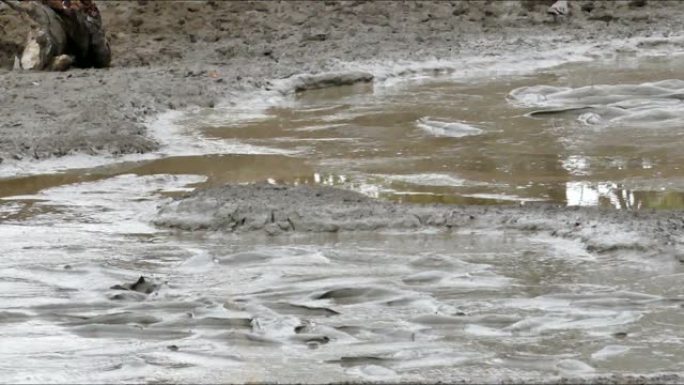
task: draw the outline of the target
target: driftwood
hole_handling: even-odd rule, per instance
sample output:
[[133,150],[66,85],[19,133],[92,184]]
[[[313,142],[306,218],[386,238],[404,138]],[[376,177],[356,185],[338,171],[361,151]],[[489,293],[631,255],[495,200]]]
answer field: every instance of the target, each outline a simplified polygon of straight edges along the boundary
[[99,13],[89,13],[80,9],[61,9],[51,7],[49,1],[0,0],[3,3],[32,20],[34,25],[29,33],[26,45],[19,59],[15,60],[15,69],[34,70],[67,70],[70,66],[99,68],[109,66],[111,59],[111,53]]

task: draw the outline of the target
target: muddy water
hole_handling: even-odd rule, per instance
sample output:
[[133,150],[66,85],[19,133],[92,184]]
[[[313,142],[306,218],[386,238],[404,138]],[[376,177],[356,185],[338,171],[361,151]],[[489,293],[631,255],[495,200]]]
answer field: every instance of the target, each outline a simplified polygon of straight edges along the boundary
[[[272,236],[165,232],[149,224],[161,203],[192,188],[225,183],[261,181],[330,184],[359,190],[371,195],[412,202],[489,203],[544,200],[574,205],[608,205],[619,208],[682,207],[682,189],[678,81],[652,86],[644,83],[683,78],[679,58],[638,61],[624,58],[608,67],[603,63],[566,66],[523,77],[468,80],[426,79],[309,92],[247,120],[227,120],[224,111],[205,111],[188,118],[213,138],[228,138],[256,146],[288,150],[296,155],[218,155],[175,157],[0,182],[0,298],[0,370],[3,382],[202,382],[443,381],[544,380],[612,374],[684,373],[682,264],[669,256],[644,256],[637,250],[616,254],[593,254],[577,241],[561,240],[532,232],[469,231]],[[141,290],[127,290],[142,274],[148,280]],[[637,87],[609,88],[621,84],[642,85]]]
[[[272,149],[285,155],[261,153],[239,155],[221,154],[165,157],[156,161],[135,162],[53,175],[43,175],[0,182],[0,196],[34,193],[45,187],[123,174],[186,173],[207,175],[206,186],[271,180],[286,183],[320,183],[353,189],[375,197],[417,203],[488,204],[534,201],[548,201],[569,205],[606,206],[624,209],[684,207],[684,154],[678,145],[683,138],[684,87],[676,79],[684,78],[684,56],[644,58],[624,56],[612,61],[566,65],[524,76],[491,77],[462,80],[427,76],[377,84],[364,84],[301,93],[267,109],[238,106],[197,112],[179,120],[179,124],[201,129],[205,138],[217,142],[225,140],[260,149]],[[632,119],[623,117],[626,107],[638,114]],[[553,90],[561,97],[545,100]]]
[[[219,119],[208,132],[212,137],[235,138],[253,144],[299,151],[314,167],[317,176],[310,175],[306,181],[339,184],[370,194],[400,201],[484,204],[511,201],[543,200],[573,205],[601,205],[619,208],[674,208],[684,206],[683,164],[684,154],[678,145],[684,136],[681,118],[663,123],[667,119],[656,116],[639,121],[637,125],[624,122],[589,124],[579,121],[580,113],[555,114],[542,117],[529,117],[528,113],[550,107],[527,105],[510,96],[514,89],[542,85],[579,89],[585,86],[596,86],[593,98],[563,100],[556,108],[590,105],[604,106],[614,101],[603,88],[623,84],[634,85],[658,80],[682,78],[684,58],[640,60],[624,58],[609,64],[569,65],[526,77],[474,79],[464,82],[442,79],[427,79],[390,86],[366,85],[309,92],[298,97],[286,108],[273,108],[267,111],[267,116],[249,123],[221,124]],[[645,90],[628,96],[622,101],[641,102],[656,109],[664,102],[677,113],[682,113],[681,98],[665,98]],[[302,173],[295,173],[282,181],[295,182],[301,179]]]

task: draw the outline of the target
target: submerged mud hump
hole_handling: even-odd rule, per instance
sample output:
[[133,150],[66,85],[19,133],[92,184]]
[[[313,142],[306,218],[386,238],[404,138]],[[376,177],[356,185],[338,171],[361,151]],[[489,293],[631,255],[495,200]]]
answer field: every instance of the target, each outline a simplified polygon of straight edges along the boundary
[[517,88],[509,93],[509,100],[514,104],[527,107],[544,107],[544,110],[530,112],[529,117],[550,117],[577,116],[579,122],[590,125],[603,124],[617,124],[621,127],[635,126],[641,128],[661,128],[665,126],[674,127],[681,126],[684,94],[684,81],[677,79],[668,79],[660,81],[639,84],[601,85],[584,86],[579,88],[557,87],[543,85]]
[[436,120],[426,117],[419,119],[416,123],[417,127],[421,129],[430,135],[440,137],[449,137],[458,138],[462,137],[482,134],[484,132],[482,129],[473,126],[464,122],[448,122]]
[[198,192],[185,199],[173,202],[161,209],[155,224],[162,226],[187,230],[207,229],[212,230],[245,231],[263,230],[270,234],[293,231],[306,232],[327,232],[369,230],[392,228],[418,228],[421,224],[417,216],[393,204],[374,200],[355,192],[320,186],[278,186],[266,184],[254,185],[230,185]]
[[355,192],[324,186],[301,185],[297,186],[255,184],[251,185],[229,185],[195,192],[185,198],[173,201],[162,207],[153,222],[158,226],[191,231],[204,230],[235,232],[259,231],[274,235],[291,232],[314,232],[371,231],[391,229],[416,230],[429,228],[446,229],[462,228],[468,230],[489,229],[518,231],[577,241],[587,252],[595,255],[628,252],[644,255],[679,255],[684,246],[684,240],[679,229],[684,228],[684,221],[679,212],[638,212],[603,210],[595,208],[563,207],[545,204],[518,206],[485,207],[438,205],[410,205],[376,200]]

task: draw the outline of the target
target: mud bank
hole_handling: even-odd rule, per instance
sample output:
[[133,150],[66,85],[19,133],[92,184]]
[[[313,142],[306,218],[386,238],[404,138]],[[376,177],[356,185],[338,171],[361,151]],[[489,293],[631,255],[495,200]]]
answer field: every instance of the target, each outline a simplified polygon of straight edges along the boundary
[[[355,63],[425,62],[432,59],[455,62],[466,55],[503,55],[523,49],[546,51],[572,44],[595,43],[638,36],[666,36],[680,31],[684,4],[677,1],[654,1],[641,8],[628,1],[594,1],[591,9],[573,4],[573,18],[559,25],[549,23],[543,1],[473,2],[458,1],[446,2],[222,2],[123,2],[99,2],[113,49],[114,66],[106,71],[72,70],[67,73],[9,73],[13,57],[20,48],[27,31],[25,23],[5,8],[0,8],[0,103],[3,109],[0,123],[0,159],[40,159],[76,153],[97,154],[143,153],[156,149],[160,144],[146,132],[145,121],[159,112],[191,106],[211,107],[227,98],[237,101],[247,93],[273,87],[272,80],[291,78],[295,75],[341,70],[355,71]],[[309,77],[290,82],[292,90],[314,88],[370,78],[346,75],[341,78]]]
[[324,186],[277,186],[265,184],[250,185],[229,185],[218,188],[197,191],[184,198],[172,202],[161,208],[155,224],[164,227],[186,230],[211,230],[231,232],[263,231],[271,235],[293,232],[339,232],[343,231],[453,229],[466,231],[479,229],[518,230],[575,240],[582,243],[588,252],[598,254],[629,250],[645,255],[670,255],[674,258],[684,259],[683,237],[684,220],[679,212],[633,212],[539,205],[483,207],[475,206],[413,205],[391,203],[372,199],[358,193]]

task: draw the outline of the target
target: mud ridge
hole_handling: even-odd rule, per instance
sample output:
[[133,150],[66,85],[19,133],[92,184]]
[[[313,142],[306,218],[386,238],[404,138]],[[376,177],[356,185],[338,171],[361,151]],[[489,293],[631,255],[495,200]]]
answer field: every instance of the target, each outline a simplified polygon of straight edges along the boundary
[[626,250],[647,254],[668,253],[674,256],[682,251],[684,220],[677,212],[632,212],[561,206],[547,204],[491,207],[399,204],[376,200],[355,192],[330,187],[302,185],[295,186],[262,184],[227,186],[197,191],[184,198],[176,200],[162,207],[153,222],[158,226],[189,231],[202,230],[233,232],[264,232],[270,235],[299,232],[314,233],[357,231],[443,229],[491,229],[524,231],[577,240],[583,244],[587,251],[600,254]]

